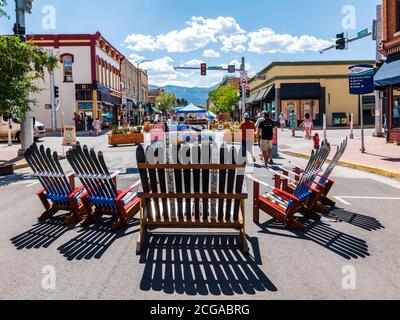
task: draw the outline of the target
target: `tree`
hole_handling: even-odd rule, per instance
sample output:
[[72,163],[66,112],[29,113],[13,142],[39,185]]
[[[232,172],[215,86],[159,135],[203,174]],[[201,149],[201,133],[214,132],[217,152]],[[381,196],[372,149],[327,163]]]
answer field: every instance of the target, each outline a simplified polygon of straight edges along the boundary
[[209,93],[209,101],[213,102],[214,106],[212,111],[218,113],[216,112],[223,113],[229,113],[232,111],[232,107],[236,105],[239,102],[238,91],[231,86],[222,86],[210,92]]
[[155,102],[156,104],[156,108],[158,108],[162,113],[166,113],[169,109],[175,105],[175,101],[176,99],[174,95],[170,93],[164,91],[157,97]]
[[184,107],[188,106],[189,103],[188,103],[187,99],[183,98],[179,99],[177,99],[177,106]]
[[46,69],[49,71],[54,70],[57,64],[57,58],[49,56],[46,52],[31,44],[24,42],[17,36],[0,36],[0,115],[12,116],[20,120],[22,120],[26,112],[30,109],[30,105],[37,106],[37,100],[29,98],[29,94],[34,94],[42,91],[35,83],[37,79],[42,78],[43,80]]

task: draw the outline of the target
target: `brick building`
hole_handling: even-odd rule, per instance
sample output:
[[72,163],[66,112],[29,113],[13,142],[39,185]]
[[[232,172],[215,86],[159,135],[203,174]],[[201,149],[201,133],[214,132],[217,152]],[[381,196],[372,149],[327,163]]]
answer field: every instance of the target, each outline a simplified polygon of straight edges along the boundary
[[388,142],[400,142],[400,0],[383,0],[382,7],[383,32],[382,39],[379,49],[380,53],[387,58],[386,60],[378,71],[375,77],[375,85],[381,89],[386,107],[386,129]]

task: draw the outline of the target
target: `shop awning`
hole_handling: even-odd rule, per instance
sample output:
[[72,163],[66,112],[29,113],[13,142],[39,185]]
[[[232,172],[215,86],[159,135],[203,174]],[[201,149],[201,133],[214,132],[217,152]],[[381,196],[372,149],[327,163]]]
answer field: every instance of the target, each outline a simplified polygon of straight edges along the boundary
[[292,83],[288,84],[282,84],[280,91],[280,99],[306,99],[319,98],[323,97],[324,93],[320,83]]
[[275,96],[275,86],[271,86],[261,90],[261,91],[255,99],[254,102],[257,102],[265,100],[274,100]]
[[260,91],[257,92],[253,93],[252,93],[249,98],[248,97],[247,103],[251,104],[251,103],[255,102],[255,101],[260,93]]
[[393,85],[399,85],[400,83],[400,55],[394,55],[396,56],[389,57],[387,60],[377,72],[374,78],[375,86],[382,87]]

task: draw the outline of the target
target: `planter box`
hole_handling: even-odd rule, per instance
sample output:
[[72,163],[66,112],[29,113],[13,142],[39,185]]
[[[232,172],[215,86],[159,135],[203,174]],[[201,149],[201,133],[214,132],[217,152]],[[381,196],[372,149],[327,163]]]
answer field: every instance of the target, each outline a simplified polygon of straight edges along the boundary
[[109,134],[108,139],[108,143],[113,146],[124,145],[133,144],[138,145],[144,143],[144,135],[141,133],[137,134],[119,134],[117,135]]

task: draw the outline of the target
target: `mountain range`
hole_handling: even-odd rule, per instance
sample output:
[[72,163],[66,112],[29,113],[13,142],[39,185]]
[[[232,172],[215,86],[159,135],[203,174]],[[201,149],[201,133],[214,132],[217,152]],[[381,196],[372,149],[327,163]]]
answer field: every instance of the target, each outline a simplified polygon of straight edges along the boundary
[[[205,106],[207,102],[208,97],[208,93],[218,87],[218,85],[209,88],[195,87],[189,88],[191,87],[184,87],[168,85],[163,87],[162,87],[165,91],[175,95],[176,99],[186,99],[188,102],[198,106],[200,105]],[[149,90],[155,90],[160,88],[159,86],[149,85]]]

